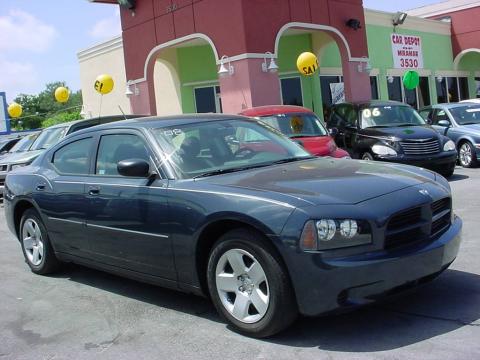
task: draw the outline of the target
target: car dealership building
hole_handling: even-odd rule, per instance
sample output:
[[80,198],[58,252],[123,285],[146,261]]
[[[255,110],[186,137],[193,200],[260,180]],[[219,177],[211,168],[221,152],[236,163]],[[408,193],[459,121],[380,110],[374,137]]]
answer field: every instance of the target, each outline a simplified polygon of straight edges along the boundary
[[[93,116],[99,113],[100,97],[93,87],[96,76],[107,72],[115,78],[116,89],[102,99],[102,114],[119,114],[118,105],[127,113],[163,115],[198,112],[220,112],[237,113],[248,107],[280,103],[306,106],[319,114],[328,112],[332,104],[345,100],[389,99],[407,102],[417,108],[439,102],[451,102],[480,96],[477,89],[480,78],[480,25],[474,20],[480,18],[480,1],[454,0],[409,11],[407,16],[364,9],[361,0],[138,0],[121,2],[122,36],[79,52],[79,57],[85,111]],[[308,77],[300,75],[296,66],[297,57],[307,50],[317,55],[320,67],[316,74]],[[414,90],[408,90],[402,86],[402,75],[413,68],[420,74],[420,85]],[[90,0],[96,2],[117,4],[117,0]]]

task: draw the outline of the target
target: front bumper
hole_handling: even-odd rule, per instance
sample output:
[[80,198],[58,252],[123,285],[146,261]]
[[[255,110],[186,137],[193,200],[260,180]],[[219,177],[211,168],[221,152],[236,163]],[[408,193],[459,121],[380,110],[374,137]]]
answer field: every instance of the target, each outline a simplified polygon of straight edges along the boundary
[[454,168],[457,160],[457,151],[451,151],[449,152],[442,152],[438,154],[432,155],[427,155],[423,156],[417,155],[416,156],[410,155],[399,154],[396,156],[382,156],[374,155],[375,159],[380,161],[393,162],[416,166],[421,167],[435,171],[440,172],[444,172],[450,170]]
[[456,258],[461,240],[462,220],[456,216],[449,229],[433,242],[412,248],[387,252],[381,251],[347,257],[327,259],[319,253],[298,253],[287,260],[293,285],[295,289],[299,310],[303,315],[312,316],[323,314],[370,303],[380,298],[432,279],[448,267]]

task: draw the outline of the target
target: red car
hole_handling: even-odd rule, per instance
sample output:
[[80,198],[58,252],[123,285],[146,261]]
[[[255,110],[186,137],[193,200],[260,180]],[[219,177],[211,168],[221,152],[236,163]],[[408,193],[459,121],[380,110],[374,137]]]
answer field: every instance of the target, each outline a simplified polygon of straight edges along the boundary
[[258,119],[283,133],[287,136],[301,143],[304,148],[312,154],[316,156],[330,156],[336,158],[350,158],[349,153],[337,147],[334,140],[329,134],[326,128],[316,114],[310,110],[300,106],[278,105],[272,105],[270,106],[261,106],[245,110],[239,114]]

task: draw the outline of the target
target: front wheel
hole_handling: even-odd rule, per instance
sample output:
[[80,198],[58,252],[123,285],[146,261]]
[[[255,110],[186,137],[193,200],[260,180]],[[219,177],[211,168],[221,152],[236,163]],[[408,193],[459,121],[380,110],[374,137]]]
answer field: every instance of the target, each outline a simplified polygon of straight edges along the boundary
[[60,264],[54,253],[54,251],[50,243],[46,229],[37,211],[33,209],[28,209],[24,214],[21,220],[19,235],[24,256],[26,261],[33,273],[45,275],[55,271],[59,268]]
[[258,234],[246,229],[237,229],[229,232],[220,238],[214,247],[210,255],[207,270],[208,288],[213,302],[217,310],[236,330],[247,335],[259,338],[267,337],[276,334],[291,324],[297,316],[297,307],[292,288],[286,270],[270,244]]
[[369,152],[365,152],[362,156],[362,160],[369,161],[374,161],[374,159],[371,153]]
[[459,150],[459,161],[462,166],[466,168],[471,168],[477,166],[476,153],[471,143],[467,141],[467,142],[462,143]]

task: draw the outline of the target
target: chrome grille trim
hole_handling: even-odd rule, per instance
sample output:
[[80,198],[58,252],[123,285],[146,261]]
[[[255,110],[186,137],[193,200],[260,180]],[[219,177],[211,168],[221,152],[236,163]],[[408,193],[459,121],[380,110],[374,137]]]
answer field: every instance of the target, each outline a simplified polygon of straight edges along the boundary
[[417,155],[434,154],[440,152],[440,142],[436,139],[429,139],[431,140],[417,141],[401,141],[400,144],[402,148],[404,153],[408,155]]

